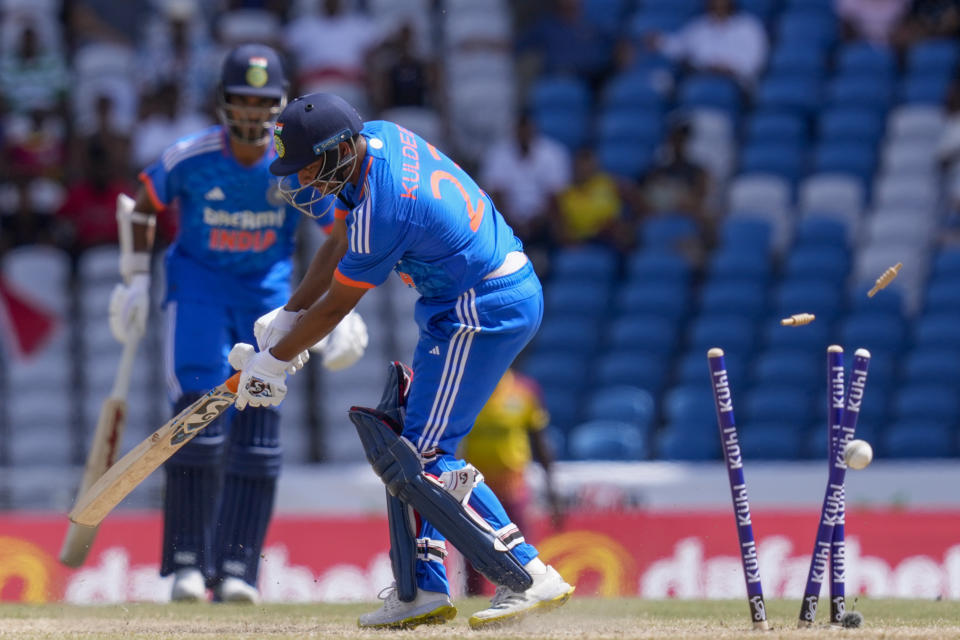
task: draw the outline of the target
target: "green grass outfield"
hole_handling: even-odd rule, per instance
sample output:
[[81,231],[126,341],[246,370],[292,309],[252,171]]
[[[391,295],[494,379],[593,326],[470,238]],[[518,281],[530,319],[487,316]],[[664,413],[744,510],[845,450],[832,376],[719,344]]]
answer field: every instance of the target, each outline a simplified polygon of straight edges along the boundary
[[[746,601],[644,601],[636,599],[573,598],[565,607],[550,613],[527,619],[512,627],[474,632],[466,624],[470,614],[486,605],[486,599],[465,599],[456,602],[461,614],[450,624],[439,626],[422,626],[413,631],[359,631],[356,626],[356,616],[374,605],[263,605],[253,606],[197,604],[183,605],[136,604],[82,607],[63,605],[0,605],[0,638],[73,639],[197,639],[212,640],[246,638],[292,639],[313,638],[445,638],[512,639],[564,638],[625,640],[635,638],[698,638],[707,639],[749,637],[782,638],[960,638],[960,601],[860,600],[850,606],[865,615],[864,626],[858,630],[832,630],[821,623],[809,630],[795,630],[799,601],[768,601],[768,613],[773,631],[765,634],[751,633]],[[820,618],[825,617],[826,599],[821,600]]]

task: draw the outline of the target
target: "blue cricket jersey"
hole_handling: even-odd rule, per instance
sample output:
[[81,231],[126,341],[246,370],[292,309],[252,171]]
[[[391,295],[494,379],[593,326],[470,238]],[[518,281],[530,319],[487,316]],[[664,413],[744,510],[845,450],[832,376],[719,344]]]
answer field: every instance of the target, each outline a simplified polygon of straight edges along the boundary
[[426,299],[451,300],[481,282],[484,276],[499,267],[509,252],[522,250],[522,245],[488,196],[465,171],[424,139],[395,123],[384,121],[368,121],[360,132],[367,140],[367,151],[358,185],[348,184],[340,194],[354,206],[349,212],[338,210],[337,216],[344,216],[348,229],[349,248],[337,267],[335,277],[346,285],[371,288],[384,282],[393,268]]
[[[245,308],[280,307],[289,298],[295,231],[299,221],[299,212],[282,201],[277,190],[277,178],[267,170],[276,153],[272,145],[259,162],[249,168],[239,164],[231,153],[226,131],[217,125],[180,139],[139,175],[156,209],[160,210],[178,200],[180,215],[178,235],[166,254],[167,287],[166,300],[210,302]],[[333,222],[333,213],[327,213],[318,223],[327,227]]]

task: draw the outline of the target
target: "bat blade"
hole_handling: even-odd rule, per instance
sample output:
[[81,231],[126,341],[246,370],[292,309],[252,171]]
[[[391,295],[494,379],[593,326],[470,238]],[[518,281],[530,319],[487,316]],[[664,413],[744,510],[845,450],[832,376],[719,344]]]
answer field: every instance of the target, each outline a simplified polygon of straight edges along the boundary
[[237,372],[231,378],[207,393],[153,433],[116,462],[81,495],[69,515],[71,522],[88,527],[95,527],[138,485],[200,431],[229,408],[235,399],[239,376]]
[[[83,476],[78,494],[78,499],[111,467],[116,460],[125,427],[127,407],[126,400],[109,396],[102,405],[92,444],[91,450],[88,455]],[[66,566],[74,568],[81,566],[85,561],[97,532],[97,528],[71,523],[66,534],[59,556],[60,562]]]

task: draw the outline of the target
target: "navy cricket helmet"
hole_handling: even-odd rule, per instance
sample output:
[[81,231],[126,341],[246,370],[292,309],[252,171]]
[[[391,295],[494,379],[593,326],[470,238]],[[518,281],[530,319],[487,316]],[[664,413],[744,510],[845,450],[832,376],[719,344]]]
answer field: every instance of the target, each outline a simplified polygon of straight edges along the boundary
[[[280,193],[291,204],[309,215],[323,215],[313,211],[313,205],[328,196],[337,196],[353,172],[357,158],[357,139],[364,123],[353,106],[337,95],[326,93],[313,93],[290,101],[277,120],[274,131],[274,142],[278,156],[270,165],[271,174],[285,177],[280,181]],[[294,174],[319,161],[317,170],[310,182],[300,185]],[[331,197],[324,212],[333,204]],[[346,149],[341,149],[341,143],[346,143]]]
[[[233,138],[244,144],[264,145],[269,143],[270,130],[273,122],[286,104],[288,82],[278,53],[269,46],[253,43],[237,46],[228,53],[222,65],[218,96],[218,116]],[[249,96],[262,99],[259,104],[250,104]]]

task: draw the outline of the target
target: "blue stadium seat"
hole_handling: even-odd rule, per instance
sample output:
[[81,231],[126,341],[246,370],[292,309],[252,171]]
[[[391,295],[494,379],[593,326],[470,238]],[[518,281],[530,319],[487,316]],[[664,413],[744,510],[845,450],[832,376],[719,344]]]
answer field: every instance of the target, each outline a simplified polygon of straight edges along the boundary
[[850,141],[856,143],[869,143],[873,144],[880,139],[885,127],[885,121],[882,114],[875,109],[858,107],[835,107],[822,112],[819,123],[819,134],[821,138],[832,141]]
[[591,381],[597,388],[611,387],[621,385],[632,385],[651,392],[657,392],[664,387],[666,377],[667,359],[640,350],[622,351],[618,350],[604,353],[598,356]]
[[541,385],[545,394],[557,390],[567,393],[571,396],[578,394],[583,386],[583,379],[585,372],[583,359],[579,354],[564,352],[532,353],[525,361],[522,368],[524,373],[533,378]]
[[931,283],[926,292],[924,299],[924,306],[925,312],[930,313],[951,312],[956,314],[960,314],[960,280],[947,279],[944,279]]
[[960,319],[956,314],[939,313],[922,316],[914,325],[914,344],[918,347],[960,349],[960,333],[957,329]]
[[699,74],[688,77],[681,85],[678,92],[678,105],[685,108],[709,108],[719,110],[733,116],[739,112],[740,106],[740,91],[735,81],[721,76],[710,74]]
[[935,282],[941,279],[954,279],[954,281],[960,279],[960,249],[954,248],[945,248],[936,254],[933,261],[931,279]]
[[711,279],[748,279],[758,283],[764,283],[769,279],[772,268],[772,261],[766,252],[762,251],[757,248],[735,247],[728,248],[725,245],[711,255],[707,271]]
[[756,422],[749,424],[744,424],[737,430],[744,460],[791,460],[800,458],[803,450],[804,433],[803,429],[777,422]]
[[561,143],[573,152],[583,145],[586,140],[590,122],[588,113],[584,111],[555,108],[536,111],[534,117],[538,129],[545,135]]
[[605,109],[618,111],[636,109],[647,113],[662,112],[664,108],[664,96],[653,87],[649,73],[625,72],[616,75],[610,79],[603,89],[602,100]]
[[778,0],[741,0],[738,4],[739,10],[753,15],[765,23],[769,22],[778,7]]
[[[814,313],[817,317],[816,323],[824,323],[829,324],[839,314],[842,298],[840,288],[841,282],[834,280],[806,280],[801,276],[796,279],[783,281],[774,293],[774,308],[781,319],[799,313]],[[799,331],[805,327],[785,327],[792,331]]]
[[768,66],[768,75],[773,76],[797,75],[815,78],[822,78],[825,74],[827,58],[825,51],[817,48],[807,47],[802,48],[793,46],[781,47],[777,46],[772,52]]
[[808,246],[815,247],[832,246],[846,249],[849,243],[846,225],[835,218],[816,214],[812,214],[802,218],[797,224],[795,232],[795,242],[797,246]]
[[[898,373],[899,354],[884,350],[871,351],[871,362],[869,366],[869,384],[871,391],[867,394],[876,398],[880,390],[884,398],[888,395],[886,390],[892,387]],[[853,361],[855,351],[859,344],[847,344],[846,360],[848,365]],[[885,411],[885,401],[870,408]],[[870,397],[864,404],[869,404]],[[863,410],[868,412],[869,408]]]
[[783,110],[789,113],[804,115],[814,112],[820,105],[821,84],[819,80],[808,76],[794,74],[770,77],[763,79],[755,95],[755,106],[760,109],[767,110]]
[[833,107],[858,107],[871,110],[881,115],[889,108],[893,95],[893,88],[891,80],[856,74],[847,76],[835,76],[826,87],[826,102]]
[[689,296],[686,286],[678,286],[669,282],[663,283],[656,281],[637,281],[624,284],[616,290],[614,306],[618,314],[638,314],[657,315],[676,322],[682,319],[689,307]]
[[804,168],[805,153],[803,147],[786,144],[782,144],[776,141],[750,145],[744,149],[741,158],[740,170],[744,173],[762,172],[777,175],[791,182],[796,182]]
[[644,316],[637,315],[617,318],[609,327],[606,338],[608,350],[643,350],[652,354],[668,355],[677,341],[677,328],[674,322],[662,317],[650,315]]
[[808,421],[811,408],[811,394],[785,381],[775,381],[769,383],[753,387],[746,395],[738,415],[739,419],[743,424],[773,421],[802,427]]
[[634,40],[641,41],[649,34],[660,33],[667,33],[675,31],[682,27],[689,17],[682,12],[667,8],[658,10],[646,9],[639,11],[630,19],[628,28],[630,37]]
[[716,424],[708,421],[697,421],[690,423],[673,423],[669,424],[657,434],[656,458],[666,460],[691,461],[702,461],[717,460],[721,458],[720,440]]
[[631,385],[628,380],[625,384],[599,389],[590,396],[587,401],[585,416],[587,420],[615,420],[629,423],[639,427],[645,432],[651,427],[655,412],[655,405],[653,396],[645,389]]
[[704,351],[713,347],[719,347],[731,352],[744,352],[752,348],[755,338],[755,323],[753,319],[742,316],[729,314],[713,314],[705,316],[700,316],[693,320],[689,335],[689,348],[694,349],[700,349]]
[[572,458],[578,460],[613,460],[628,461],[648,458],[647,443],[647,434],[640,428],[629,423],[611,420],[596,420],[579,424],[571,430],[568,440],[568,450]]
[[[956,423],[960,406],[960,399],[954,389],[947,385],[935,384],[918,384],[904,386],[896,395],[893,400],[893,413],[896,420],[927,420],[941,422],[952,425]],[[870,392],[868,375],[866,394]]]
[[720,244],[723,249],[732,253],[737,253],[741,251],[757,252],[766,255],[770,248],[772,237],[772,228],[769,222],[760,219],[740,218],[728,218],[723,221],[720,230]]
[[875,45],[864,41],[844,45],[839,51],[837,67],[841,74],[860,74],[866,76],[892,77],[896,72],[896,60],[893,50],[889,47]]
[[629,5],[628,0],[584,0],[582,9],[584,18],[604,32],[610,34],[619,33]]
[[940,107],[946,98],[951,76],[942,76],[938,74],[911,75],[905,78],[899,88],[900,100],[905,103],[911,105],[928,104]]
[[867,293],[873,287],[873,281],[856,286],[850,293],[848,307],[850,312],[871,312],[889,315],[903,315],[903,297],[901,292],[898,288],[888,287],[872,297],[868,297]]
[[552,424],[542,430],[553,459],[556,460],[564,460],[568,459],[568,455],[566,451],[566,432],[558,426]]
[[734,313],[758,319],[765,309],[766,303],[766,293],[762,283],[755,280],[717,280],[704,286],[701,293],[700,302],[700,311],[705,314]]
[[[664,414],[667,421],[671,423],[677,422],[713,424],[716,428],[716,412],[708,375],[704,375],[704,382],[676,386],[668,390],[664,397]],[[705,352],[703,358],[703,365],[705,372],[708,372]],[[734,389],[734,401],[739,399],[736,389]]]
[[836,41],[838,34],[838,27],[836,18],[829,11],[815,10],[810,10],[795,8],[784,12],[779,16],[777,32],[782,47],[788,42],[795,46],[803,46],[821,48],[826,48],[830,46]]
[[944,76],[952,74],[960,56],[960,45],[953,39],[931,39],[925,41],[921,41],[909,48],[907,53],[906,68],[907,75],[934,73]]
[[541,76],[534,81],[529,100],[529,106],[537,113],[557,110],[570,111],[586,114],[591,108],[591,102],[590,91],[586,83],[573,77],[567,76]]
[[579,418],[580,392],[579,387],[551,386],[544,386],[542,390],[543,403],[550,416],[550,424],[560,430],[566,432],[576,424]]
[[659,109],[646,109],[634,107],[624,108],[620,107],[615,110],[608,108],[601,112],[597,119],[596,128],[598,136],[601,141],[620,141],[647,146],[659,144],[664,128],[661,121],[661,113]]
[[946,350],[939,348],[922,348],[913,350],[906,354],[903,365],[903,381],[908,384],[923,384],[930,383],[946,385],[958,390],[960,386],[960,350]]
[[679,241],[698,238],[701,229],[692,218],[684,214],[674,213],[647,218],[640,225],[638,238],[644,246],[653,249],[661,249],[674,247]]
[[689,282],[691,275],[692,267],[687,259],[675,253],[664,250],[643,250],[635,252],[628,258],[627,269],[628,280],[640,282],[666,282],[685,287]]
[[600,142],[597,149],[597,156],[600,164],[603,169],[619,176],[637,179],[650,167],[655,149],[655,145],[634,144],[617,140]]
[[751,378],[754,385],[763,386],[775,384],[786,385],[792,385],[809,392],[824,384],[825,371],[824,356],[820,353],[808,350],[790,349],[775,349],[762,352],[755,359],[751,368]]
[[594,282],[607,282],[616,276],[619,258],[617,253],[604,247],[593,246],[558,250],[551,261],[551,278],[563,279],[586,280]]
[[955,442],[956,432],[950,423],[935,421],[926,421],[906,419],[892,424],[882,435],[880,441],[879,454],[886,458],[944,458],[956,455],[957,446]]
[[605,281],[596,281],[555,279],[548,283],[544,291],[545,317],[555,319],[570,316],[583,316],[597,318],[605,317],[607,313],[610,289]]
[[842,343],[852,349],[862,347],[867,349],[872,353],[879,353],[897,354],[902,348],[905,341],[905,328],[902,318],[898,315],[891,315],[868,312],[864,312],[846,316],[841,323],[840,332]]
[[533,342],[535,353],[539,355],[548,352],[576,354],[582,358],[594,352],[597,342],[598,319],[591,316],[571,316],[561,315],[557,317],[549,318],[543,323]]
[[813,168],[813,172],[850,174],[858,178],[865,184],[869,184],[876,164],[876,151],[873,144],[859,144],[826,142],[815,148]]
[[[700,386],[705,392],[705,397],[710,399],[710,377],[706,351],[696,350],[686,352],[677,359],[675,369],[675,376],[678,388]],[[725,352],[725,361],[729,381],[735,392],[744,387],[743,383],[746,377],[746,369],[743,355],[731,352]],[[702,397],[704,391],[700,391]]]
[[777,140],[787,144],[800,146],[806,142],[808,134],[805,121],[797,115],[778,111],[763,111],[747,119],[746,126],[746,140],[750,143],[773,140]]
[[823,279],[828,280],[843,280],[846,276],[849,266],[849,255],[845,248],[827,245],[828,246],[801,246],[794,249],[787,257],[785,268],[785,277],[798,280],[806,278],[817,280]]

